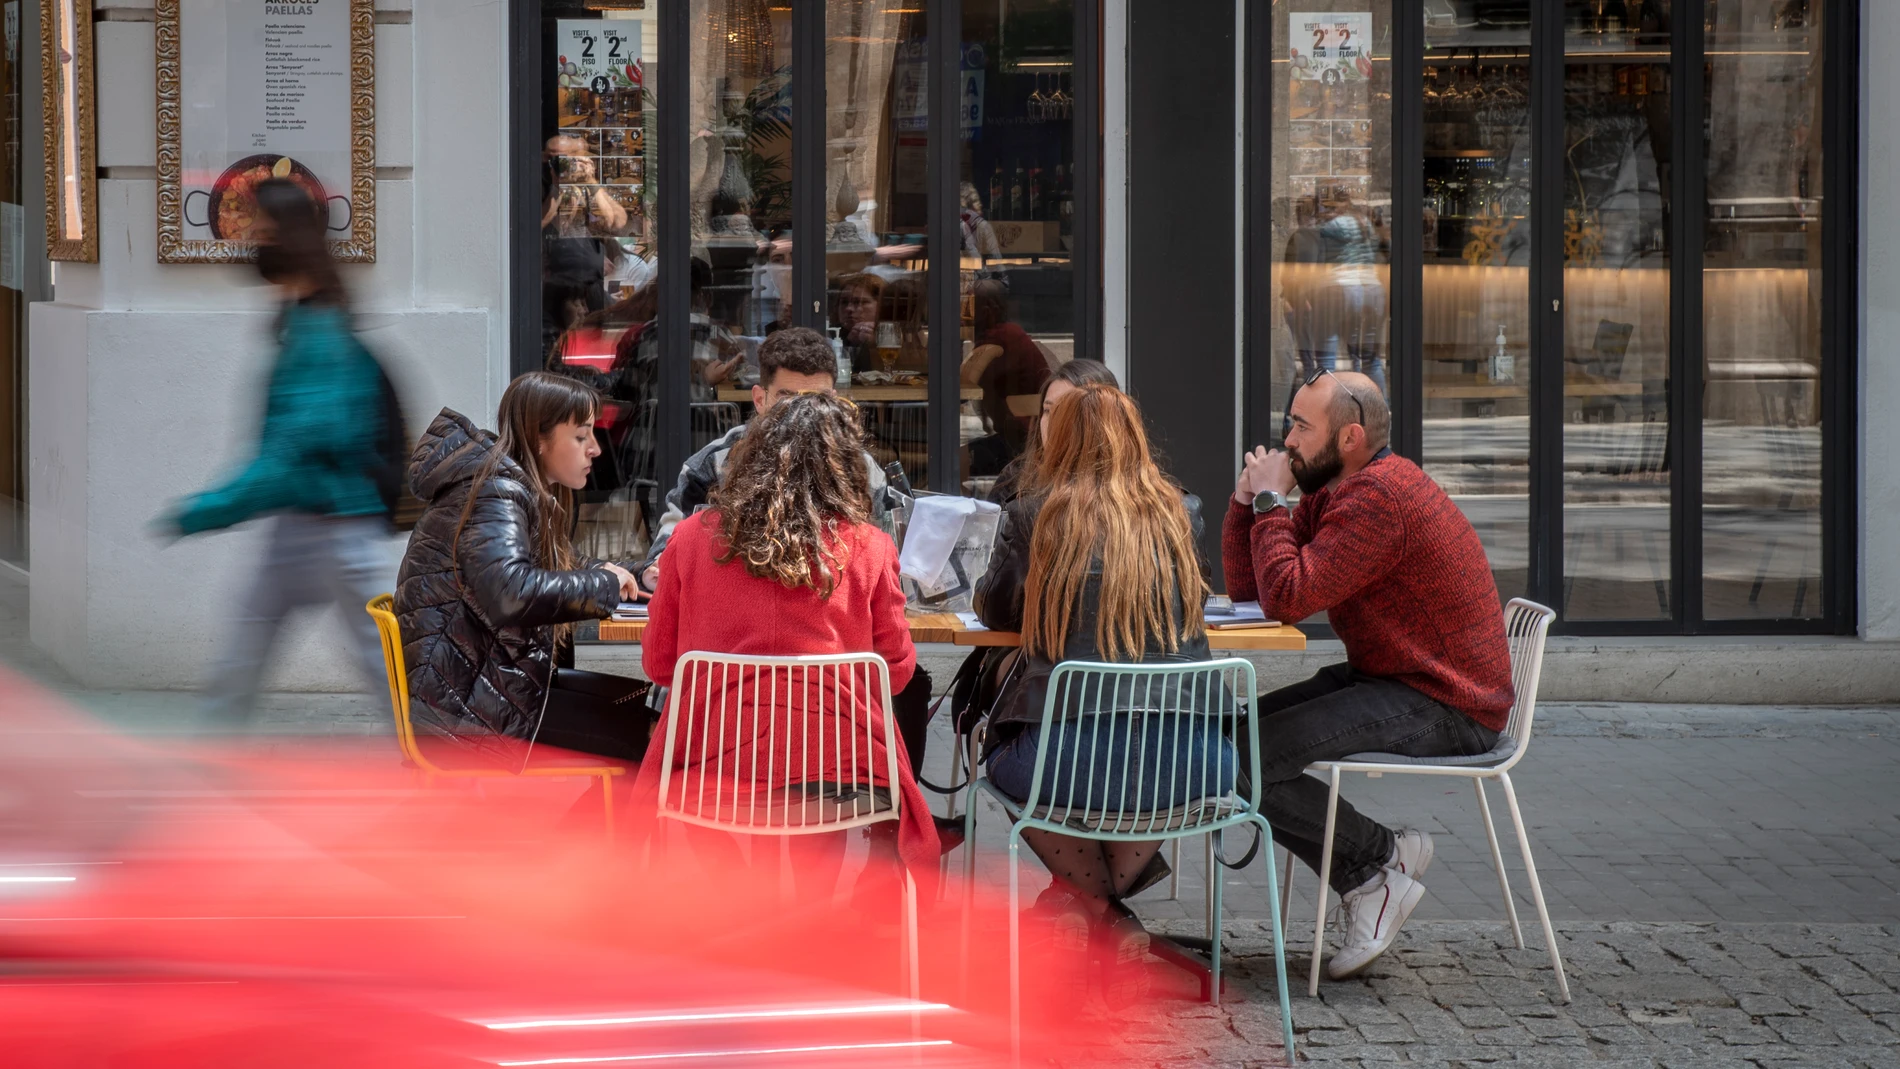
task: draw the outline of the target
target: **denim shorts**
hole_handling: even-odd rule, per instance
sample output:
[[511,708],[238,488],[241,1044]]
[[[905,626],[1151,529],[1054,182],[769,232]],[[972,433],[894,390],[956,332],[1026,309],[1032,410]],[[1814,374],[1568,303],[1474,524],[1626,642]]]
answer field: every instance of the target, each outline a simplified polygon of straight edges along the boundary
[[[1233,789],[1236,780],[1237,752],[1217,719],[1141,717],[1144,722],[1134,734],[1135,754],[1128,755],[1131,714],[1111,714],[1056,721],[1049,747],[1050,766],[1041,786],[1041,804],[1115,812],[1145,811],[1170,808],[1198,798],[1223,796]],[[1043,726],[1034,723],[991,753],[988,762],[989,777],[998,788],[1019,802],[1028,798]]]

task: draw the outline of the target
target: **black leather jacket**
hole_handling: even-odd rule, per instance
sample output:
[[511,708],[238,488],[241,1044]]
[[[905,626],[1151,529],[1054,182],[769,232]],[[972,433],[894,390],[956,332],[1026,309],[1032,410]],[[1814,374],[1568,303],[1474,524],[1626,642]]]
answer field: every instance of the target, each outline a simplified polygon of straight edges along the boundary
[[[409,463],[411,487],[426,507],[413,531],[400,571],[393,604],[400,622],[415,725],[419,731],[449,736],[478,750],[496,735],[529,738],[537,725],[554,672],[555,624],[608,617],[620,598],[614,575],[589,564],[572,571],[547,570],[536,563],[533,535],[537,505],[524,471],[509,458],[477,489],[472,480],[496,445],[494,433],[479,429],[459,414],[444,408],[419,441]],[[475,507],[455,549],[451,549],[470,489],[478,493]]]
[[[1034,525],[1041,501],[1019,498],[1008,505],[990,565],[975,593],[975,608],[980,621],[993,631],[1021,631],[1025,590]],[[1041,723],[1050,675],[1057,664],[1042,654],[1024,654],[990,712],[991,738],[994,742],[1010,736],[1024,724]],[[1100,595],[1100,561],[1092,568],[1063,651],[1062,661],[1105,661],[1095,641],[1095,627]],[[1151,638],[1140,663],[1196,662],[1211,659],[1205,635],[1181,643],[1175,653],[1167,653]],[[1200,500],[1192,494],[1182,494],[1197,545],[1203,530]],[[1095,711],[1080,701],[1068,712]],[[1177,591],[1175,613],[1183,612]],[[1090,695],[1081,695],[1088,706],[1094,703]]]

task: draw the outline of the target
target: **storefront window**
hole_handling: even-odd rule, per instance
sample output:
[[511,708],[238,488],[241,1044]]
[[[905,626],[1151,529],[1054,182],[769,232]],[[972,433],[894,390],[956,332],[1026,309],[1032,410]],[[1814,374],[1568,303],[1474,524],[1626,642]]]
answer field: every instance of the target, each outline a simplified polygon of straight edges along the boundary
[[825,254],[827,322],[853,375],[849,391],[858,403],[873,455],[885,466],[899,464],[913,486],[927,485],[929,376],[927,307],[928,149],[927,43],[924,36],[929,0],[830,0],[826,26]]
[[1564,260],[1563,540],[1564,610],[1567,619],[1669,619],[1671,608],[1671,465],[1668,453],[1670,316],[1668,205],[1670,147],[1669,0],[1633,0],[1612,5],[1574,0],[1565,5]]
[[1501,595],[1507,599],[1526,591],[1530,543],[1529,301],[1531,246],[1530,4],[1519,0],[1479,0],[1470,4],[1428,4],[1424,14],[1423,127],[1424,159],[1422,300],[1423,466],[1470,518],[1487,551]]
[[1292,14],[1277,7],[1274,23],[1273,97],[1274,111],[1272,282],[1275,295],[1274,360],[1275,437],[1283,436],[1293,397],[1302,384],[1322,370],[1363,372],[1386,392],[1388,381],[1392,112],[1389,1],[1339,0],[1335,3],[1308,3]]
[[1071,0],[998,0],[994,3],[965,4],[962,12],[959,207],[964,325],[959,442],[964,491],[985,494],[1023,448],[1031,421],[1038,416],[1038,392],[1054,368],[1074,357],[1074,213],[1075,9]]
[[1711,619],[1804,618],[1821,616],[1821,314],[1823,19],[1826,1],[1723,0],[1707,6],[1706,94],[1702,113],[1707,132],[1704,280],[1703,503],[1704,615]]

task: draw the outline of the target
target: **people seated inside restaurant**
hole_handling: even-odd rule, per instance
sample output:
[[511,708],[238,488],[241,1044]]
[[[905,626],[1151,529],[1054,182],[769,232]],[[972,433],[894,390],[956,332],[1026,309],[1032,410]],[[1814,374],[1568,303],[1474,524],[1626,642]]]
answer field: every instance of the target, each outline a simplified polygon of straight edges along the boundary
[[[1278,842],[1316,871],[1321,863],[1329,785],[1304,773],[1307,764],[1371,752],[1420,758],[1480,755],[1494,748],[1513,702],[1510,661],[1497,589],[1481,542],[1464,514],[1416,463],[1390,452],[1390,411],[1376,383],[1360,373],[1321,371],[1295,396],[1284,451],[1257,448],[1247,455],[1223,524],[1223,560],[1228,593],[1235,601],[1258,599],[1266,615],[1291,624],[1322,611],[1345,647],[1346,661],[1258,699],[1259,748],[1262,808]],[[1393,830],[1363,815],[1342,797],[1337,810],[1330,884],[1342,896],[1344,945],[1327,963],[1332,979],[1354,975],[1387,949],[1425,892],[1421,880],[1432,857],[1433,841],[1423,830]],[[1286,499],[1297,485],[1301,495],[1295,508]]]
[[[1021,660],[992,708],[985,755],[991,780],[1001,791],[1026,802],[1034,773],[1049,678],[1060,661],[1142,663],[1206,661],[1210,655],[1202,616],[1206,587],[1197,557],[1200,503],[1161,472],[1151,456],[1140,414],[1132,400],[1111,385],[1093,384],[1078,388],[1052,407],[1037,465],[1023,476],[1020,494],[1007,508],[990,568],[979,585],[975,610],[986,628],[1022,633]],[[1233,785],[1234,748],[1217,726],[1195,737],[1146,738],[1133,758],[1109,740],[1128,738],[1129,710],[1106,708],[1110,701],[1087,696],[1061,717],[1048,744],[1052,767],[1037,803],[1111,810],[1160,810],[1191,801],[1184,771],[1191,766],[1219,769],[1206,783],[1222,795]],[[1149,938],[1124,900],[1166,875],[1157,842],[1105,842],[1030,830],[1024,839],[1055,877],[1035,908],[1051,922],[1055,952],[1081,954],[1094,937],[1105,959],[1126,965],[1145,956]],[[1112,973],[1113,999],[1137,994],[1141,971],[1122,969]]]
[[1038,417],[1029,424],[1023,453],[1011,460],[996,479],[986,496],[989,501],[999,505],[1007,505],[1016,499],[1024,471],[1033,469],[1040,462],[1041,442],[1047,430],[1054,407],[1081,387],[1098,384],[1119,388],[1119,384],[1112,370],[1099,361],[1079,357],[1061,365],[1044,382],[1038,395]]
[[631,565],[579,559],[569,540],[572,493],[584,487],[599,447],[592,427],[601,405],[594,390],[568,377],[537,370],[515,378],[500,399],[496,431],[482,430],[460,414],[444,408],[421,438],[411,459],[410,486],[424,505],[401,565],[393,601],[404,642],[414,721],[419,731],[473,756],[519,762],[521,740],[637,763],[644,752],[651,722],[642,700],[647,682],[572,668],[572,628],[576,622],[607,618],[621,601],[639,595]]
[[1050,375],[1055,362],[1020,325],[1010,320],[1006,287],[999,279],[979,280],[973,287],[974,346],[960,368],[960,380],[963,386],[980,387],[982,393],[979,408],[990,434],[971,442],[971,476],[996,476],[1024,449],[1030,424],[1036,419],[1035,398]]
[[[639,575],[643,587],[649,591],[657,590],[664,571],[664,551],[681,522],[713,502],[717,490],[724,480],[735,448],[751,432],[749,428],[785,398],[806,393],[835,393],[836,357],[826,338],[810,328],[792,327],[773,333],[759,348],[760,381],[752,389],[754,416],[690,456],[682,467],[676,485],[668,492],[657,532]],[[929,716],[930,682],[928,673],[919,669],[910,685],[895,694],[899,725],[920,768]],[[856,452],[866,473],[870,523],[888,530],[892,510],[905,503],[873,456],[863,449],[861,438]]]
[[[642,664],[649,678],[663,687],[704,685],[674,675],[681,656],[691,650],[763,657],[874,652],[886,662],[893,692],[909,688],[917,671],[894,543],[872,520],[870,470],[862,462],[862,432],[855,405],[828,392],[812,391],[779,398],[763,409],[723,457],[723,477],[711,491],[711,507],[679,520],[664,549],[643,641]],[[840,708],[829,690],[807,702],[768,689],[769,717],[733,723],[732,732],[756,730],[757,736],[722,734],[724,761],[711,768],[714,753],[688,745],[675,753],[675,766],[691,775],[716,775],[719,766],[745,777],[762,767],[750,758],[764,738],[865,737],[866,719],[883,715],[875,700]],[[896,846],[908,865],[935,867],[939,854],[938,834],[914,774],[911,754],[899,754],[899,783],[888,783],[883,733],[875,733],[874,749],[859,765],[863,780],[831,779],[831,785],[869,786],[902,793]],[[845,847],[841,833],[797,836],[815,855],[802,860],[834,878]],[[656,792],[663,754],[655,745],[642,766],[640,788]],[[784,781],[795,760],[763,763],[779,779],[747,786],[776,789],[803,785]],[[709,702],[734,706],[761,700],[756,685]],[[773,336],[798,343],[801,335],[823,342],[814,332],[793,328]],[[734,674],[727,685],[742,689],[742,676]],[[692,724],[682,724],[686,738],[697,738]]]

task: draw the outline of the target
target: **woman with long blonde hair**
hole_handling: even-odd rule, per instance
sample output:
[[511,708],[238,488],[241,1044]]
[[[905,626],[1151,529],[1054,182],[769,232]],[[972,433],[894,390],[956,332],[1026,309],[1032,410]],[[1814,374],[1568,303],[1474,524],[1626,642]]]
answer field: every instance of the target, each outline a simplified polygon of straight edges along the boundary
[[[1024,476],[1022,495],[1008,507],[995,558],[978,591],[977,615],[992,630],[1022,632],[1024,658],[990,714],[988,775],[1001,790],[1026,801],[1035,769],[1049,677],[1058,661],[1161,663],[1209,660],[1202,610],[1207,590],[1196,547],[1201,527],[1199,502],[1161,472],[1152,458],[1139,412],[1132,399],[1110,385],[1092,384],[1074,390],[1056,404],[1048,419],[1038,465]],[[1069,805],[1069,789],[1087,790],[1089,807],[1153,810],[1188,802],[1188,783],[1167,781],[1162,772],[1200,761],[1219,769],[1219,791],[1231,789],[1235,763],[1231,744],[1214,728],[1187,738],[1144,738],[1132,759],[1115,741],[1129,736],[1129,710],[1102,707],[1100,695],[1065,712],[1047,743],[1050,765],[1070,774],[1045,776],[1040,805]],[[1158,857],[1159,842],[1103,842],[1031,830],[1024,838],[1056,878],[1037,906],[1051,918],[1059,949],[1086,949],[1091,928],[1114,960],[1128,965],[1145,955],[1148,937],[1122,900],[1147,882],[1143,877]]]

